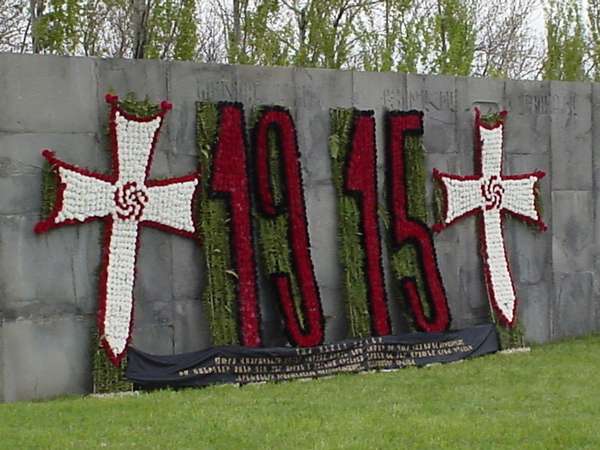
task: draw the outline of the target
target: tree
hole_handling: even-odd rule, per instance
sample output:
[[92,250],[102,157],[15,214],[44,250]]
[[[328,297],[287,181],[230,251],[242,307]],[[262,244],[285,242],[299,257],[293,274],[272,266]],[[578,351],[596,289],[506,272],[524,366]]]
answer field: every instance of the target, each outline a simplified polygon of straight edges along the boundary
[[424,34],[426,30],[426,20],[428,7],[425,3],[412,0],[384,0],[366,9],[358,20],[357,33],[357,54],[354,58],[353,66],[371,71],[383,71],[396,70],[404,72],[416,72],[426,59],[426,48],[424,44]]
[[29,3],[24,0],[0,0],[0,51],[11,51],[15,52],[24,51],[27,44],[27,38],[23,39],[29,32],[29,23],[27,19],[27,4]]
[[600,81],[600,0],[588,0],[587,7],[589,30],[590,34],[588,44],[588,49],[591,65],[591,70],[594,81]]
[[427,26],[430,31],[428,40],[431,46],[431,60],[429,64],[429,70],[433,73],[452,75],[470,75],[474,59],[476,36],[476,17],[477,5],[476,0],[436,0],[435,11]]
[[477,21],[478,36],[475,51],[475,60],[472,74],[479,76],[520,79],[538,77],[541,69],[544,49],[542,43],[531,26],[530,19],[532,14],[540,5],[538,0],[497,0],[493,2],[485,2],[480,5]]
[[573,81],[585,79],[584,62],[586,47],[582,19],[578,3],[574,0],[549,0],[545,10],[546,22],[546,35],[547,51],[543,69],[543,78],[548,79]]
[[[139,57],[144,57],[154,59],[190,59],[194,57],[197,44],[195,16],[196,4],[194,0],[165,0],[146,4],[147,8],[143,11],[140,23],[139,34],[142,38],[138,44],[142,49]],[[139,16],[136,12],[134,17]]]

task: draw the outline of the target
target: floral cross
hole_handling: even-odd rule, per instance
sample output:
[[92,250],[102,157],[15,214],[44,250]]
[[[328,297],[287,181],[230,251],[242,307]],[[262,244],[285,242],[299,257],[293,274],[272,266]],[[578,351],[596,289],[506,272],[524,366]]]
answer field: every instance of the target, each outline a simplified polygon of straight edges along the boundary
[[99,288],[98,326],[102,344],[113,363],[118,365],[125,354],[130,337],[133,318],[133,293],[140,226],[149,226],[191,238],[195,238],[195,226],[193,218],[193,203],[199,176],[195,173],[184,177],[161,180],[148,180],[154,150],[165,114],[172,106],[167,102],[162,102],[160,112],[148,117],[140,117],[126,113],[119,105],[118,97],[107,94],[106,101],[111,104],[110,121],[110,134],[112,150],[112,174],[95,173],[66,163],[56,158],[51,150],[44,150],[43,155],[58,174],[59,187],[53,211],[47,219],[38,223],[34,229],[38,234],[66,224],[79,224],[99,219],[104,220],[104,239]]
[[489,300],[501,323],[509,328],[515,324],[517,301],[508,263],[502,228],[504,214],[509,213],[518,218],[535,225],[542,231],[546,228],[536,207],[535,185],[545,174],[541,171],[510,176],[502,174],[503,135],[506,112],[500,113],[499,117],[490,122],[481,118],[479,110],[476,110],[475,128],[476,138],[476,174],[471,176],[460,176],[440,172],[434,169],[434,177],[439,180],[444,191],[445,203],[445,214],[442,222],[435,225],[433,231],[439,231],[465,216],[478,214],[480,219],[481,249],[484,265],[484,271]]

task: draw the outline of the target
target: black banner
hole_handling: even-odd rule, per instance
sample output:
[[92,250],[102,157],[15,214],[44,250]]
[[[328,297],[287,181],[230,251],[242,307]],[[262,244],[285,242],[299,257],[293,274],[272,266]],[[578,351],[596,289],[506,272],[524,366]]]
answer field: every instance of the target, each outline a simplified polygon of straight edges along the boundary
[[441,333],[415,333],[400,335],[347,340],[311,348],[278,347],[274,348],[248,348],[236,346],[213,347],[202,351],[177,355],[159,356],[147,354],[133,348],[129,348],[126,377],[143,388],[201,386],[224,383],[246,383],[287,380],[375,370],[395,369],[412,366],[422,366],[433,363],[447,363],[498,351],[498,340],[495,328],[491,323],[461,330]]

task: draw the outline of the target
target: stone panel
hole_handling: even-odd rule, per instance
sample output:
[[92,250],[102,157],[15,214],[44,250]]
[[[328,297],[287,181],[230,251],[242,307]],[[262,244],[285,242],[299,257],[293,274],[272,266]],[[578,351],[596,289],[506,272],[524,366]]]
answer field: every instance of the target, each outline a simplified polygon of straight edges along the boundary
[[594,83],[592,86],[592,151],[593,167],[594,171],[593,176],[593,185],[595,191],[600,191],[600,83]]
[[593,242],[594,237],[593,218],[593,208],[592,193],[585,191],[553,191],[552,196],[552,221],[550,230],[553,238],[553,267],[555,272],[571,273],[570,272],[591,270],[593,263]]
[[550,319],[553,306],[553,298],[552,281],[544,281],[532,285],[523,284],[519,285],[517,293],[518,305],[518,319],[524,331],[526,341],[532,343],[543,343],[548,341],[551,336],[551,323]]
[[553,160],[557,162],[552,165],[552,190],[592,190],[592,133],[591,84],[581,83],[551,82],[552,105],[551,148]]
[[238,89],[238,101],[242,101],[249,110],[252,106],[265,105],[281,105],[293,109],[295,105],[296,97],[294,86],[294,69],[283,67],[263,67],[244,65],[235,66],[236,78]]
[[0,217],[0,270],[3,274],[0,284],[1,299],[0,304],[12,302],[27,302],[36,301],[50,305],[56,302],[66,302],[80,308],[82,312],[90,312],[95,302],[97,265],[100,261],[99,224],[95,223],[81,225],[82,230],[78,230],[77,226],[63,227],[41,235],[36,235],[32,229],[39,218],[27,216]]
[[546,81],[539,82],[506,80],[505,85],[505,101],[504,106],[508,112],[504,134],[505,152],[509,154],[513,153],[522,154],[550,153],[551,108],[550,83]]
[[344,306],[339,303],[340,295],[340,290],[337,288],[332,288],[325,286],[320,286],[320,292],[323,303],[323,312],[325,323],[325,342],[335,342],[343,339],[347,337],[347,323]]
[[66,316],[45,319],[25,320],[5,320],[0,331],[3,348],[3,376],[4,382],[3,391],[4,401],[10,402],[20,400],[42,399],[69,394],[83,394],[91,390],[90,348],[91,336],[90,331],[93,321],[90,317],[64,315]]
[[317,280],[320,290],[323,304],[324,314],[330,316],[332,330],[337,330],[340,322],[344,320],[345,309],[341,286],[342,269],[339,258],[338,247],[338,239],[336,195],[333,186],[319,185],[305,189],[305,194],[310,238],[311,242],[311,254]]
[[464,303],[463,307],[464,317],[456,317],[454,321],[455,327],[462,328],[471,324],[484,322],[488,320],[489,316],[489,306],[487,294],[485,287],[481,256],[480,256],[479,233],[475,217],[468,217],[453,225],[453,227],[458,227],[458,239],[457,252],[460,256],[459,271],[460,289],[459,293],[460,297]]
[[172,354],[174,350],[174,305],[172,300],[157,300],[149,301],[145,298],[139,296],[135,299],[134,312],[134,326],[132,332],[132,340],[131,345],[142,351],[153,354]]
[[173,298],[177,300],[196,300],[200,301],[205,284],[204,275],[204,258],[202,251],[200,240],[193,240],[184,238],[177,236],[173,236],[170,240],[173,258],[172,278],[173,290]]
[[159,230],[148,227],[142,227],[140,231],[140,236],[137,263],[137,269],[135,291],[135,297],[140,299],[142,298],[147,302],[158,301],[172,298],[173,294],[173,269],[172,240],[181,238]]
[[200,350],[211,346],[211,338],[209,325],[203,313],[202,303],[200,298],[192,300],[180,301],[174,302],[173,307],[174,311],[173,315],[174,335],[174,353],[182,353]]
[[311,244],[311,252],[316,275],[319,284],[331,287],[337,286],[340,282],[341,267],[338,255],[338,229],[336,195],[333,186],[319,185],[305,188],[305,198],[307,213],[308,227]]
[[555,272],[554,279],[556,298],[556,302],[552,316],[552,339],[558,339],[567,337],[580,336],[591,333],[594,329],[596,307],[593,301],[592,291],[593,291],[593,272],[581,272],[569,273]]
[[104,97],[106,93],[111,92],[117,94],[123,99],[127,93],[131,93],[141,100],[148,98],[150,100],[159,102],[167,98],[167,71],[168,63],[158,60],[103,59],[96,60],[98,75],[98,84],[97,88],[99,97],[98,99],[100,103],[104,101]]
[[457,99],[456,94],[456,78],[448,76],[428,76],[407,74],[406,110],[415,109],[424,112],[424,145],[427,153],[455,153],[459,151],[456,130]]
[[42,55],[26,56],[5,53],[1,55],[0,90],[0,131],[44,133],[42,132],[75,133],[95,132],[98,124],[97,81],[93,59],[83,58],[43,56]]

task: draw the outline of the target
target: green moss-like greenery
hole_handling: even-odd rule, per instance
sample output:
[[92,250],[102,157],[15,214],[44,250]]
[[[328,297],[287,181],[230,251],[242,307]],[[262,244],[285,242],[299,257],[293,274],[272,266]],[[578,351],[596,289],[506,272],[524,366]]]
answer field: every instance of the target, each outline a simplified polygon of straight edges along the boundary
[[364,260],[365,256],[361,241],[360,230],[360,206],[356,198],[344,192],[344,168],[347,155],[350,149],[351,130],[354,114],[353,109],[331,109],[330,114],[331,134],[329,138],[329,149],[331,158],[332,178],[338,200],[338,228],[339,252],[344,274],[343,285],[350,336],[354,337],[369,336],[371,332],[370,327],[370,318],[367,299],[368,291],[365,275]]
[[41,213],[42,219],[46,219],[51,213],[55,205],[58,187],[58,175],[47,160],[44,160],[42,171],[42,196]]
[[203,295],[203,301],[208,313],[209,323],[212,335],[213,345],[229,345],[239,343],[236,320],[236,304],[237,298],[236,291],[237,275],[233,267],[230,243],[229,223],[230,219],[226,199],[209,197],[209,183],[211,176],[213,151],[218,125],[218,106],[213,103],[198,103],[196,108],[197,128],[197,144],[201,174],[201,189],[199,195],[199,206],[198,210],[201,239],[204,250],[204,260],[206,279]]
[[500,113],[496,112],[492,112],[480,116],[480,121],[485,124],[491,126],[492,126],[500,122],[503,123],[505,119],[505,116]]
[[121,367],[115,367],[107,356],[105,350],[100,344],[100,340],[96,329],[94,328],[91,339],[91,349],[93,382],[92,393],[104,393],[125,392],[133,390],[133,383],[127,380],[124,375],[127,365],[126,359],[122,360]]
[[119,105],[125,112],[142,117],[150,116],[156,114],[160,112],[160,106],[154,103],[147,97],[143,100],[138,100],[135,93],[130,92],[125,95],[125,97],[119,100]]
[[445,203],[443,187],[440,181],[436,178],[432,178],[433,188],[433,197],[432,201],[433,217],[433,223],[441,223],[445,220],[444,213],[444,201]]
[[[405,172],[408,203],[408,217],[427,223],[426,180],[425,155],[421,137],[413,136],[407,136],[405,142],[405,150],[404,154],[406,171]],[[417,287],[424,313],[430,318],[431,308],[426,295],[422,271],[419,262],[416,248],[411,243],[401,247],[399,251],[392,253],[390,259],[393,276],[398,280],[407,277],[415,277]],[[408,305],[408,299],[404,297],[403,292],[396,292],[401,300],[401,310],[408,320],[407,322],[413,324],[413,316]]]
[[514,328],[508,329],[506,328],[496,321],[494,317],[494,313],[491,313],[493,319],[495,323],[500,345],[500,349],[519,348],[525,346],[524,332],[520,323],[515,324]]

